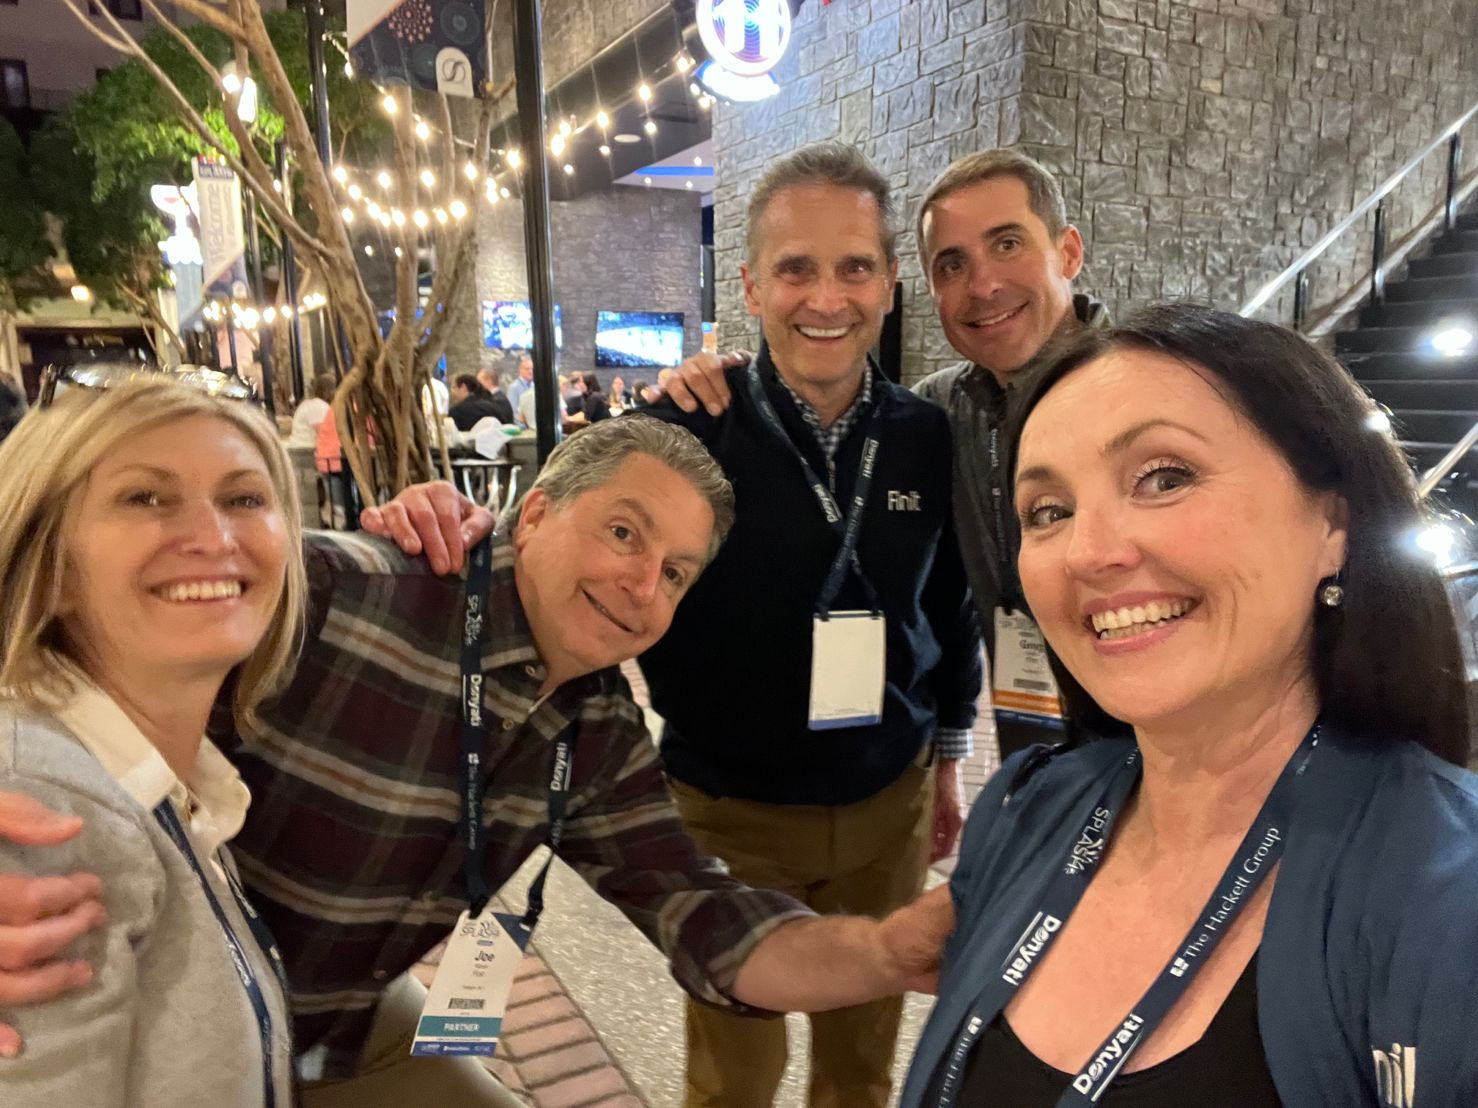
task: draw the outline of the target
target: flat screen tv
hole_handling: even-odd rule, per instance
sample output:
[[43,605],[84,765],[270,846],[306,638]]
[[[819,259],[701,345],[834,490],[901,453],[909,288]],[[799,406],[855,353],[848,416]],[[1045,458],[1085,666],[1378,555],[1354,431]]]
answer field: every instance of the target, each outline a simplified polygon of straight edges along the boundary
[[599,311],[597,315],[595,346],[595,366],[610,368],[674,367],[683,361],[684,313],[625,311]]
[[[482,301],[482,309],[484,344],[489,348],[501,350],[530,350],[533,344],[533,331],[531,307],[528,301]],[[556,347],[562,347],[562,335],[560,306],[556,304],[554,308],[554,320]]]

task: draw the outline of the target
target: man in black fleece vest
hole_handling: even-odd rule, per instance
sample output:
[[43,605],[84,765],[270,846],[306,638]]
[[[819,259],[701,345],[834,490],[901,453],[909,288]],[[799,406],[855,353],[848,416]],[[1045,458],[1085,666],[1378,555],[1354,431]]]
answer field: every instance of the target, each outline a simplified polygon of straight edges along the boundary
[[[951,851],[960,821],[956,760],[966,755],[982,675],[979,632],[953,530],[951,439],[945,412],[884,379],[867,358],[891,304],[897,267],[888,183],[856,149],[827,142],[803,149],[774,164],[750,196],[744,287],[749,311],[760,317],[766,341],[754,369],[731,369],[732,406],[718,418],[664,401],[643,412],[687,427],[709,447],[736,489],[737,522],[725,546],[679,608],[669,633],[640,660],[664,726],[661,754],[690,834],[748,884],[786,890],[821,911],[849,910],[881,915],[918,895],[929,859]],[[784,1023],[740,1018],[689,1004],[687,1105],[748,1108],[770,1105],[787,1061]],[[894,1000],[812,1017],[811,1105],[884,1106],[901,1003]],[[817,728],[813,645],[819,609],[882,612],[880,720]],[[838,558],[845,518],[861,494],[854,560]]]

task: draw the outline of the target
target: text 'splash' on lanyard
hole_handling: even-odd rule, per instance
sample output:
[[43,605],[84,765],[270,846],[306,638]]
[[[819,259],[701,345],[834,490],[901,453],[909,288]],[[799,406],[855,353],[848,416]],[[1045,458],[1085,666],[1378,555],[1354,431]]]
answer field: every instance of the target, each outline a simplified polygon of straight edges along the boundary
[[[1319,741],[1316,724],[1288,762],[1213,893],[1175,955],[1120,1024],[1090,1056],[1057,1102],[1057,1108],[1080,1108],[1097,1102],[1140,1045],[1147,1040],[1186,989],[1282,854],[1298,779],[1304,771]],[[971,1053],[983,1029],[995,1019],[1037,966],[1078,903],[1101,862],[1114,821],[1137,782],[1141,768],[1137,749],[1109,782],[1037,908],[977,998],[945,1063],[937,1108],[953,1107]]]
[[[240,939],[233,929],[169,801],[165,800],[154,809],[154,815],[194,871],[231,952],[233,962],[257,1021],[261,1044],[264,1087],[264,1106],[275,1108],[275,1085],[273,1067],[273,1030],[271,1013],[264,993],[251,967]],[[268,929],[249,902],[230,869],[222,866],[233,897],[255,940],[266,956],[285,994],[287,990],[286,977],[280,954]]]
[[[786,431],[755,370],[751,369],[746,379],[751,400],[775,437],[784,444],[798,463],[826,521],[838,535],[839,544],[816,602],[812,633],[812,658],[808,728],[814,731],[873,725],[881,722],[886,660],[886,625],[877,594],[863,572],[857,554],[857,541],[879,454],[877,431],[886,396],[880,397],[867,423],[859,468],[848,509],[844,515],[831,492]],[[832,612],[832,606],[850,568],[865,591],[869,610]]]
[[[543,893],[553,854],[546,861],[529,890],[527,909],[523,917],[486,911],[492,894],[486,880],[486,845],[482,820],[482,762],[488,731],[483,712],[481,646],[491,575],[491,539],[486,539],[472,553],[469,568],[461,665],[462,684],[463,830],[466,843],[465,878],[471,907],[462,914],[445,950],[421,1016],[411,1050],[412,1055],[493,1055],[500,1037],[502,1018],[516,970],[543,910]],[[549,824],[548,845],[553,852],[562,836],[573,761],[572,727],[557,737],[548,804]]]

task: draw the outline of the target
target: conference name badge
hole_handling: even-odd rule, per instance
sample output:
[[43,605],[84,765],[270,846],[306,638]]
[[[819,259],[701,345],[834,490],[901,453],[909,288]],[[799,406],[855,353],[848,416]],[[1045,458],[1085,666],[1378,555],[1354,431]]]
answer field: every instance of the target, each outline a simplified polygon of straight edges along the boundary
[[489,907],[475,920],[464,910],[446,947],[417,1027],[411,1050],[413,1056],[494,1055],[501,1032],[501,1027],[513,981],[531,934],[517,916],[495,913]]
[[1046,647],[1039,630],[1030,615],[1021,610],[1009,613],[998,607],[994,613],[995,653],[992,659],[992,688],[993,706],[998,718],[1044,726],[1061,727],[1063,714],[1058,687],[1050,668]]
[[825,618],[813,617],[813,645],[808,729],[819,730],[879,724],[882,717],[886,640],[886,619],[880,614],[868,611],[835,611]]

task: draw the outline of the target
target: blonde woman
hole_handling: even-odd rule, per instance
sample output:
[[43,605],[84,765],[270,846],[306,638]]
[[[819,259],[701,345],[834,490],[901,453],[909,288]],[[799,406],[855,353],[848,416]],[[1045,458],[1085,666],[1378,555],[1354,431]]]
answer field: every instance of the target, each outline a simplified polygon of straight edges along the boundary
[[225,844],[240,828],[250,797],[232,766],[202,735],[227,676],[235,671],[234,711],[244,718],[290,668],[296,650],[305,595],[295,483],[272,429],[259,413],[240,402],[214,399],[163,377],[137,380],[102,393],[70,391],[51,408],[30,414],[0,448],[0,791],[24,793],[82,822],[81,832],[63,846],[36,850],[0,841],[0,870],[35,875],[89,871],[104,877],[106,922],[81,941],[76,954],[94,967],[92,984],[48,1003],[5,1012],[27,1044],[0,1077],[6,1106],[285,1106],[292,1100],[289,1022],[271,940],[242,895]]

